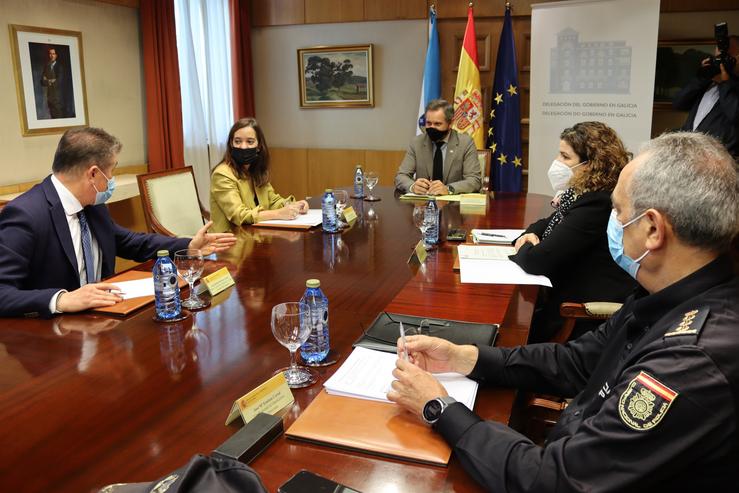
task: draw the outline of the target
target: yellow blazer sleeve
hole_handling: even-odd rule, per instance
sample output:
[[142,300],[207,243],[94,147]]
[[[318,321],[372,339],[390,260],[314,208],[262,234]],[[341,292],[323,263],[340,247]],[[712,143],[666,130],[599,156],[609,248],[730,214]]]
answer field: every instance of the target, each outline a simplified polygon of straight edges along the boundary
[[275,192],[270,182],[265,185],[267,194],[269,206],[268,208],[271,210],[278,209],[284,207],[288,199],[294,200],[294,197],[291,195],[284,198]]
[[[264,208],[256,205],[250,197],[253,197],[253,191],[250,183],[246,180],[239,180],[234,176],[228,176],[227,174],[216,171],[211,175],[211,194],[218,205],[230,223],[237,225],[246,224],[252,224],[257,222],[259,213]],[[242,199],[245,195],[246,199]]]

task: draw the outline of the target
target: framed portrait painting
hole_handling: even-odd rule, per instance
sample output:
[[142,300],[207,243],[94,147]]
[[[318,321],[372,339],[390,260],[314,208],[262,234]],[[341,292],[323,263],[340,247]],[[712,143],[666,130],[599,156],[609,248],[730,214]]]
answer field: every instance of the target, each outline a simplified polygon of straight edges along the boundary
[[17,25],[9,25],[21,128],[23,136],[59,133],[71,127],[88,126],[88,121],[83,59],[82,37],[80,32],[69,31]]
[[702,60],[714,54],[716,43],[715,39],[685,39],[687,40],[658,41],[655,77],[655,91],[654,96],[655,106],[659,108],[669,108],[674,97],[680,89],[686,85],[696,74]]
[[374,107],[372,50],[373,44],[361,45],[303,48],[298,50],[298,72],[301,108],[319,108]]

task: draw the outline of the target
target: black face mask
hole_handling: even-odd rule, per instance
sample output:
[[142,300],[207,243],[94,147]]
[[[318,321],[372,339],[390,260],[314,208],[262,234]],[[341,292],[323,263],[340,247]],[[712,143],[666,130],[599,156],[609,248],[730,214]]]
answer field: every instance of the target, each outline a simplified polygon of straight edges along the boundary
[[441,131],[433,127],[426,127],[426,133],[433,142],[437,142],[440,141],[447,135],[448,131]]
[[239,166],[251,165],[257,162],[260,158],[260,152],[259,148],[247,148],[243,149],[233,147],[230,152],[230,155],[235,164]]

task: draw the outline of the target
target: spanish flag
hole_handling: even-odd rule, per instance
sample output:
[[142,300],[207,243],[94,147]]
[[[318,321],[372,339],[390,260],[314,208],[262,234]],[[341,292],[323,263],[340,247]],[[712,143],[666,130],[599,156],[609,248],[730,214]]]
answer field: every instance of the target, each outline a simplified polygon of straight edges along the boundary
[[484,149],[483,119],[483,105],[480,81],[473,13],[472,5],[468,9],[468,18],[460,58],[456,82],[454,102],[455,112],[452,125],[454,129],[462,133],[467,133],[473,140],[478,150]]

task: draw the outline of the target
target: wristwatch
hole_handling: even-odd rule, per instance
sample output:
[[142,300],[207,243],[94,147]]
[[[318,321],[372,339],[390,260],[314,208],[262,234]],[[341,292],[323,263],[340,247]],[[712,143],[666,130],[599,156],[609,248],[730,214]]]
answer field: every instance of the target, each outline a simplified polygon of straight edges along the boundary
[[430,400],[425,405],[423,409],[422,416],[425,422],[431,425],[437,422],[446,408],[457,401],[453,398],[449,396],[445,396]]
[[448,193],[449,194],[454,194],[455,192],[455,190],[453,186],[449,185],[448,187],[447,185]]

